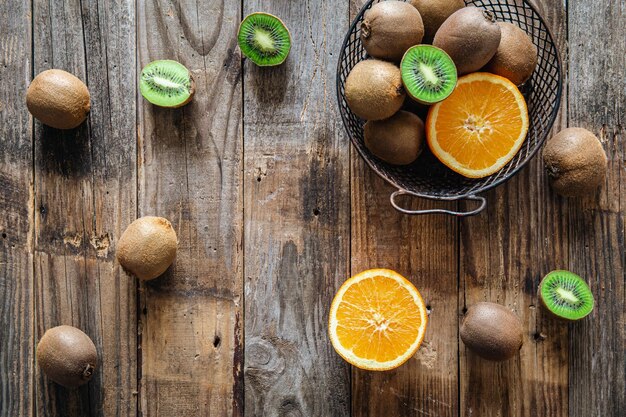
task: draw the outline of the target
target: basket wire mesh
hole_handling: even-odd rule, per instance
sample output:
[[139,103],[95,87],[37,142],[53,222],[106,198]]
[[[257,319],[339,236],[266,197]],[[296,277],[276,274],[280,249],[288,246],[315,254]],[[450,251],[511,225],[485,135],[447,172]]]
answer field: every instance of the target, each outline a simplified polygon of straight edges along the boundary
[[[492,188],[506,181],[522,168],[539,150],[546,138],[554,122],[559,108],[562,88],[562,73],[559,55],[551,33],[542,18],[533,6],[525,0],[466,0],[466,4],[491,10],[499,21],[507,21],[516,24],[530,36],[538,51],[538,62],[532,77],[519,89],[526,99],[529,113],[529,132],[520,150],[508,164],[495,174],[481,179],[468,179],[447,168],[432,155],[427,147],[417,161],[407,166],[395,166],[384,162],[375,157],[364,145],[363,128],[365,121],[356,116],[349,108],[345,99],[345,81],[352,68],[360,61],[369,58],[360,40],[360,28],[364,13],[380,0],[370,0],[361,10],[352,23],[344,41],[340,55],[337,72],[337,92],[340,111],[345,127],[355,147],[370,167],[381,177],[399,190],[391,195],[392,206],[406,214],[445,213],[460,215],[473,215],[481,211],[485,205],[484,199],[476,195]],[[407,195],[438,200],[446,200],[473,199],[482,202],[478,208],[469,212],[461,213],[445,210],[416,211],[404,210],[395,202],[395,198],[401,195]]]

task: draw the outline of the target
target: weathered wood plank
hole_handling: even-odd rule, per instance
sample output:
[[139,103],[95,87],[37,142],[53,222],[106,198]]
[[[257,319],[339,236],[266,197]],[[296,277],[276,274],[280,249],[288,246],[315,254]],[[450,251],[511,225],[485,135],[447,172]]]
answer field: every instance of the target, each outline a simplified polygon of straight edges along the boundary
[[569,239],[570,269],[588,280],[595,297],[596,306],[591,315],[581,322],[570,325],[569,405],[571,417],[622,416],[626,408],[626,389],[625,366],[626,361],[625,294],[625,274],[624,211],[626,207],[626,194],[624,182],[626,178],[624,119],[626,108],[626,13],[623,0],[604,1],[600,7],[597,2],[582,0],[568,2],[568,19],[570,52],[569,63],[569,126],[585,127],[595,133],[603,143],[609,160],[608,176],[600,191],[590,198],[569,200]]
[[135,61],[134,2],[124,1],[108,4],[74,1],[36,1],[34,5],[34,74],[49,68],[65,69],[85,81],[90,88],[92,110],[88,121],[75,130],[63,132],[35,123],[35,259],[37,336],[41,336],[46,329],[61,324],[69,324],[80,328],[93,338],[101,358],[101,367],[89,384],[78,390],[67,390],[56,385],[37,373],[37,414],[43,416],[135,416],[137,411],[136,390],[136,284],[123,275],[114,258],[114,243],[125,227],[135,216],[136,150],[135,104],[132,98],[135,90]]
[[33,353],[34,329],[33,233],[34,229],[33,214],[32,121],[24,103],[24,95],[31,78],[32,65],[31,46],[32,36],[31,1],[15,3],[0,2],[0,214],[0,305],[0,417],[32,416],[34,405],[34,357]]
[[[395,370],[386,372],[371,372],[354,369],[352,384],[352,408],[354,416],[404,415],[453,417],[458,415],[458,275],[457,220],[449,216],[407,216],[395,211],[389,202],[389,194],[395,190],[385,183],[353,151],[352,166],[352,274],[374,267],[390,268],[397,271],[409,279],[420,291],[430,311],[428,330],[423,343],[414,358]],[[444,205],[422,200],[406,201],[406,207],[411,209],[450,208],[450,204]]]
[[[503,363],[490,363],[473,354],[459,340],[460,354],[460,416],[500,415],[505,416],[551,417],[568,415],[567,383],[567,326],[553,320],[541,309],[537,296],[537,288],[542,277],[551,270],[564,268],[568,263],[567,238],[567,207],[549,188],[540,157],[536,157],[531,163],[506,184],[487,194],[488,206],[486,211],[479,216],[463,221],[460,228],[461,294],[460,307],[465,308],[480,301],[490,301],[506,305],[522,319],[524,326],[524,343],[519,356]],[[533,1],[551,29],[559,50],[565,57],[566,41],[565,8],[560,2]],[[554,133],[563,127],[565,116],[561,114],[553,129]]]
[[196,95],[191,103],[181,109],[163,109],[151,105],[139,96],[140,186],[139,195],[140,215],[158,215],[171,219],[179,239],[178,255],[174,265],[163,277],[141,286],[141,411],[144,416],[239,416],[243,414],[242,335],[242,197],[241,73],[239,56],[236,50],[236,34],[240,18],[240,3],[233,1],[138,1],[138,31],[139,69],[154,59],[176,59],[192,70],[196,83]]
[[[399,213],[390,205],[389,198],[394,189],[377,176],[362,160],[356,150],[351,149],[352,226],[351,231],[351,273],[355,274],[363,270],[376,267],[390,268],[404,275],[418,288],[431,311],[428,329],[422,346],[415,357],[394,371],[380,373],[363,371],[354,368],[352,374],[352,408],[354,417],[363,417],[380,415],[453,417],[458,415],[458,266],[457,221],[454,217],[437,215],[421,216],[409,216]],[[456,209],[456,204],[445,204],[419,199],[405,199],[406,207],[415,210],[438,208]],[[366,2],[365,0],[352,0],[350,17],[354,18]]]
[[349,145],[339,118],[335,95],[336,58],[348,21],[348,2],[280,1],[245,0],[244,15],[257,11],[265,11],[279,16],[291,30],[293,41],[291,53],[285,64],[275,68],[259,68],[247,60],[244,65],[245,211],[245,292],[246,296],[245,361],[245,416],[349,416],[349,373],[347,365],[335,354],[327,335],[327,320],[330,303],[338,286],[348,277],[349,269]]

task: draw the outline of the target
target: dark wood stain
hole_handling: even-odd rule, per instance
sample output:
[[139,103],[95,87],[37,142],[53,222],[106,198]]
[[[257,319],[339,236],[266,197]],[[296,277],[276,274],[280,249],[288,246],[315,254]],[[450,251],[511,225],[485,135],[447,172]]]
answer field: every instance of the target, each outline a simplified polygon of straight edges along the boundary
[[188,1],[170,2],[151,0],[137,3],[137,19],[139,68],[156,59],[176,59],[189,68],[196,82],[196,94],[192,102],[179,109],[159,108],[138,97],[139,150],[139,214],[164,216],[171,221],[177,233],[179,245],[175,262],[164,275],[154,281],[141,284],[140,308],[149,312],[141,318],[141,397],[139,408],[143,416],[243,416],[243,323],[241,318],[243,277],[241,173],[243,146],[241,131],[241,99],[240,62],[234,53],[237,29],[240,21],[240,3],[219,1],[203,2]]
[[21,105],[31,74],[31,39],[32,21],[27,17],[32,5],[30,1],[16,3],[0,2],[0,214],[0,297],[0,416],[32,416],[35,411],[34,389],[36,382],[34,377],[35,363],[32,351],[35,339],[34,316],[33,238],[32,137],[32,123],[25,106]]
[[33,68],[35,74],[50,68],[66,69],[87,83],[91,94],[91,112],[87,121],[75,130],[59,131],[34,122],[34,206],[38,207],[34,221],[35,320],[36,340],[49,328],[61,324],[69,324],[80,328],[92,338],[100,354],[101,364],[90,383],[77,391],[58,388],[37,370],[35,391],[38,416],[135,416],[137,412],[136,398],[129,394],[137,389],[136,354],[135,282],[124,275],[113,257],[115,241],[136,213],[135,196],[135,103],[127,97],[133,97],[135,89],[134,28],[134,10],[128,0],[108,7],[105,15],[97,3],[52,1],[35,1],[33,5]]
[[[571,417],[623,415],[626,408],[626,348],[626,312],[625,308],[626,254],[624,235],[624,214],[626,206],[625,174],[624,113],[626,106],[623,83],[626,78],[626,27],[624,23],[624,2],[619,0],[603,2],[603,7],[594,7],[590,1],[568,3],[569,67],[569,94],[568,111],[570,125],[587,128],[600,138],[609,159],[607,179],[596,195],[568,202],[569,269],[588,280],[596,302],[594,310],[586,319],[570,326],[569,341],[569,408]],[[588,22],[603,22],[594,26],[593,37],[584,29]]]
[[245,346],[245,416],[349,416],[349,368],[335,353],[328,340],[326,323],[329,305],[338,286],[348,276],[349,242],[349,143],[340,125],[334,94],[336,60],[328,54],[339,46],[348,22],[347,6],[329,2],[309,3],[245,1],[243,15],[262,9],[278,16],[293,30],[292,51],[286,63],[277,68],[259,68],[244,59],[244,96],[245,180],[244,192],[246,297]]

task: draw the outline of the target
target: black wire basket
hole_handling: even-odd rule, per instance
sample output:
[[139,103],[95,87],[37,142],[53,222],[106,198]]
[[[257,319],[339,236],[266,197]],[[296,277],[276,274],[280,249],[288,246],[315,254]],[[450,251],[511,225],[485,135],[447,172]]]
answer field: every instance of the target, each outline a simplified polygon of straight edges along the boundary
[[[484,8],[493,12],[498,20],[511,22],[517,25],[529,35],[538,50],[538,63],[532,76],[520,89],[526,99],[529,113],[529,128],[527,136],[520,150],[508,164],[495,174],[481,179],[468,179],[447,168],[432,155],[427,147],[417,161],[407,166],[395,166],[384,162],[374,156],[364,145],[363,128],[365,121],[356,116],[349,108],[345,99],[345,81],[349,73],[358,62],[368,58],[360,39],[360,28],[364,13],[381,0],[370,0],[361,10],[352,23],[343,43],[337,71],[337,93],[341,116],[352,142],[362,157],[375,172],[398,190],[390,195],[391,205],[401,212],[408,214],[444,213],[459,216],[476,215],[486,207],[486,198],[477,195],[506,181],[519,171],[539,150],[551,129],[559,109],[562,87],[562,73],[559,55],[551,34],[544,21],[535,8],[525,0],[466,0],[466,4]],[[396,199],[403,195],[407,195],[437,200],[457,201],[462,199],[478,201],[479,206],[471,211],[462,212],[442,209],[422,210],[409,210],[401,207]]]

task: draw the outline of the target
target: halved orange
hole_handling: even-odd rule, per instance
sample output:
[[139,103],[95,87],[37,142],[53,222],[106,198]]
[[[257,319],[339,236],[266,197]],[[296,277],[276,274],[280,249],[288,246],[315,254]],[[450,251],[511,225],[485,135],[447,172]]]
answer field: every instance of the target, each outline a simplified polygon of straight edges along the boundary
[[340,356],[351,364],[359,368],[369,370],[388,370],[398,367],[412,357],[422,343],[428,320],[425,304],[418,290],[405,278],[396,272],[388,269],[370,269],[351,277],[341,286],[332,303],[329,318],[329,334],[332,345]]
[[439,160],[451,169],[462,175],[472,178],[480,178],[493,174],[502,168],[517,154],[523,143],[529,127],[528,111],[525,100],[516,86],[506,78],[487,73],[473,73],[460,78],[454,92],[446,99],[432,106],[429,110],[426,125],[427,141],[432,152]]

